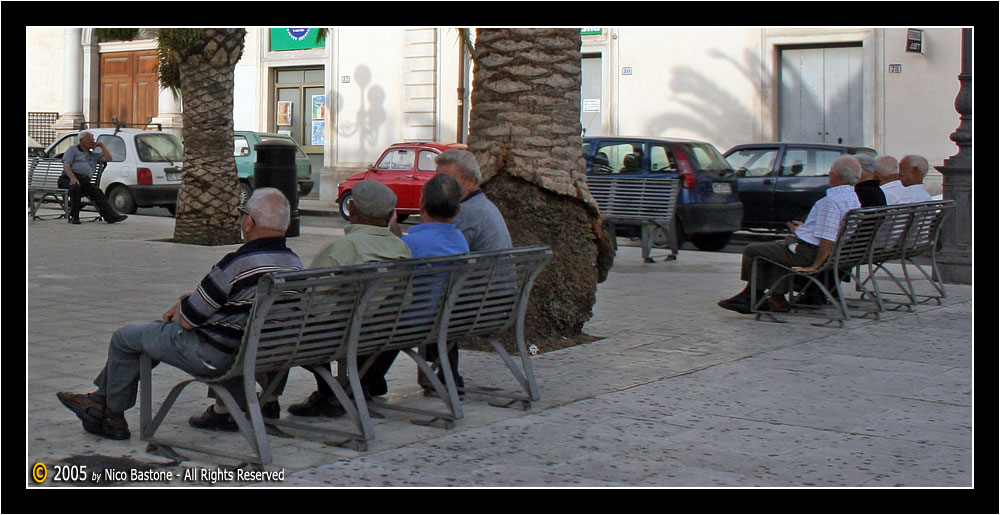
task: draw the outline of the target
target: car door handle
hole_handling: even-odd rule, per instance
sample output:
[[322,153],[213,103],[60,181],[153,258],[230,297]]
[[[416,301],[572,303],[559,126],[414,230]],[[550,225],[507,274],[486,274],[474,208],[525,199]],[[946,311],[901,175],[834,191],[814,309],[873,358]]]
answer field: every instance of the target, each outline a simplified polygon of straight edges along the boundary
[[765,179],[763,182],[764,185],[769,185],[774,184],[774,179]]
[[416,177],[412,174],[408,175],[403,176],[406,178],[412,178]]

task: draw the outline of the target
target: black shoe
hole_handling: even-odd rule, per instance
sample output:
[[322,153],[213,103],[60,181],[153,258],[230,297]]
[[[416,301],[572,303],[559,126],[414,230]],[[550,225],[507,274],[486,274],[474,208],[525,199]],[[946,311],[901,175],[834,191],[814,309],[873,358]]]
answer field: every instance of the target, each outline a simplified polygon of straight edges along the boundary
[[717,302],[717,305],[725,309],[743,314],[753,314],[750,308],[749,302],[734,298],[722,300]]
[[261,407],[261,413],[264,418],[276,419],[280,419],[280,406],[277,400],[263,404]]
[[111,224],[123,221],[127,219],[128,217],[127,215],[123,215],[119,214],[119,215],[106,219],[107,224]]
[[214,411],[213,406],[209,406],[205,412],[200,415],[191,416],[188,421],[191,426],[202,429],[232,432],[236,432],[240,429],[231,414],[219,414]]
[[73,217],[68,220],[68,223],[78,225],[82,224],[78,217]]
[[312,393],[306,401],[302,403],[292,405],[288,407],[288,412],[293,415],[309,417],[321,416],[332,417],[343,415],[346,411],[335,398],[331,397],[321,396],[318,391]]

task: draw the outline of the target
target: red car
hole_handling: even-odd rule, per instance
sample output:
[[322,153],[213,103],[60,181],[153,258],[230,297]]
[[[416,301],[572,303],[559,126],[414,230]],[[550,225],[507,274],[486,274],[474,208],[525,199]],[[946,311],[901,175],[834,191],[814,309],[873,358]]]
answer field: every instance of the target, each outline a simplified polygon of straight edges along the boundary
[[457,143],[417,142],[415,143],[396,143],[387,148],[374,165],[370,165],[366,171],[354,174],[338,185],[338,201],[341,215],[349,221],[348,206],[352,199],[352,189],[355,183],[362,180],[376,180],[390,187],[397,196],[397,221],[402,222],[411,214],[419,214],[421,192],[424,185],[435,173],[436,166],[434,161],[438,154],[450,149],[465,149],[468,145]]

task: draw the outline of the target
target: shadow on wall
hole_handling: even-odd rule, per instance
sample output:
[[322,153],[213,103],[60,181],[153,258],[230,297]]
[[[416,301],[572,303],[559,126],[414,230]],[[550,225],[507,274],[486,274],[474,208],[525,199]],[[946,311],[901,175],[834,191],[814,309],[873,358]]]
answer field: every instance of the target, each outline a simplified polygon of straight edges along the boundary
[[[717,146],[722,153],[732,145],[751,141],[752,134],[733,134],[734,123],[752,120],[753,114],[743,102],[729,92],[736,89],[732,83],[721,84],[701,74],[694,68],[683,66],[675,69],[670,85],[670,92],[664,92],[667,98],[686,107],[685,111],[672,111],[651,120],[646,127],[646,133],[653,135],[674,136],[678,129],[690,133],[692,138],[707,141]],[[739,70],[748,83],[761,95],[756,79],[760,73],[761,64],[759,57],[749,50],[744,53],[745,64],[738,63],[728,56],[712,49],[709,54],[712,58],[728,61]]]
[[386,95],[384,89],[377,85],[371,86],[372,80],[372,74],[368,66],[360,65],[354,70],[353,85],[359,89],[360,103],[352,121],[344,110],[344,97],[341,93],[337,95],[337,109],[340,114],[339,135],[349,138],[356,137],[358,146],[357,150],[366,160],[370,149],[381,150],[374,148],[379,140],[379,133],[387,118],[384,106]]

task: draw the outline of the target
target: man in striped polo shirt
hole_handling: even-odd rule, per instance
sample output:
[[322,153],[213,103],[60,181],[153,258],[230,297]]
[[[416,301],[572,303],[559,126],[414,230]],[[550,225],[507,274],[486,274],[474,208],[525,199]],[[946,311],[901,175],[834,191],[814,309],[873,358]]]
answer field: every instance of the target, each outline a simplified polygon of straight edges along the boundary
[[[118,329],[111,338],[106,365],[94,382],[98,389],[90,394],[57,393],[59,400],[79,417],[86,431],[107,438],[122,440],[131,437],[123,412],[135,405],[138,387],[140,355],[145,352],[156,362],[165,362],[193,375],[209,377],[221,375],[232,365],[241,342],[260,276],[270,272],[298,270],[303,267],[297,255],[287,247],[284,235],[289,223],[289,202],[278,189],[262,188],[255,191],[242,210],[241,231],[246,244],[222,259],[201,282],[195,291],[184,296],[164,314],[161,321]],[[230,388],[235,396],[241,392],[242,388]]]

